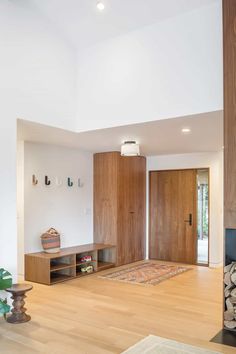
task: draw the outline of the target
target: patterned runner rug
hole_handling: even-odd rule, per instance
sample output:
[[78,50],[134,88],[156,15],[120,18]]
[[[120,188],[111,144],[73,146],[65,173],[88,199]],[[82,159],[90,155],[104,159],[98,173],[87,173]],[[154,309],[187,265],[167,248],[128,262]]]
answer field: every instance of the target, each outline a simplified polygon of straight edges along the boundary
[[220,354],[220,352],[211,351],[206,349],[201,348],[184,344],[179,342],[167,339],[152,335],[148,336],[127,350],[122,353],[123,354],[180,354]]
[[98,277],[105,278],[110,280],[114,280],[131,283],[145,285],[143,284],[155,285],[165,280],[187,271],[192,268],[181,266],[167,265],[163,264],[159,264],[149,261],[151,262],[146,262],[136,265],[131,266],[121,270],[112,272]]

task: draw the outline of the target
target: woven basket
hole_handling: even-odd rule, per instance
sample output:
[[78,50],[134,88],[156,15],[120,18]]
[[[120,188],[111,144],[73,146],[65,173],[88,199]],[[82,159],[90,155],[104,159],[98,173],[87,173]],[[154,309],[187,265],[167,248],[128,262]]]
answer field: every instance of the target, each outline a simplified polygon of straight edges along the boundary
[[50,253],[56,253],[60,251],[60,234],[54,229],[52,228],[48,230],[48,231],[41,235],[41,240],[42,246],[45,252]]

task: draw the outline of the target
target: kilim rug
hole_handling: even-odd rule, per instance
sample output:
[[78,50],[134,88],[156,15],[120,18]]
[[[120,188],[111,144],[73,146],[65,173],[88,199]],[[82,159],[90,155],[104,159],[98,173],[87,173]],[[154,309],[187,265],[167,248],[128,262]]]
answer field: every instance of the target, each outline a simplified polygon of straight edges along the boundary
[[114,280],[131,283],[144,285],[148,284],[149,285],[155,285],[165,280],[187,271],[192,268],[182,266],[168,265],[164,264],[160,264],[152,262],[145,262],[140,264],[131,266],[121,270],[116,271],[106,274],[99,276],[99,277],[111,280]]
[[124,352],[122,354],[221,354],[217,352],[185,344],[175,341],[167,339],[152,335],[148,336]]

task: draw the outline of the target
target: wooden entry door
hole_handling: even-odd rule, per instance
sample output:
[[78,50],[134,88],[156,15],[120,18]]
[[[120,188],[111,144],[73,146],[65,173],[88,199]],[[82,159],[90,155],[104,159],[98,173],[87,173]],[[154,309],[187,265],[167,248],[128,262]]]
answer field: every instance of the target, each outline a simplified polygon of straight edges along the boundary
[[149,245],[149,258],[156,259],[194,264],[196,263],[197,251],[197,178],[196,180],[197,171],[193,169],[189,170],[157,171],[150,172],[150,203],[149,214],[150,222]]

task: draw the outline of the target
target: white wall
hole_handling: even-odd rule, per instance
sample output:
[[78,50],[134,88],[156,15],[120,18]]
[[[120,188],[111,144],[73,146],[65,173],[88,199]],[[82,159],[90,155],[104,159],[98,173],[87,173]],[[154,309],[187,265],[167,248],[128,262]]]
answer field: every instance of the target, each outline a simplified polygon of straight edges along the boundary
[[15,115],[14,119],[19,118],[35,121],[63,128],[71,129],[75,129],[75,116],[76,108],[75,101],[76,79],[76,54],[72,49],[55,31],[54,27],[52,26],[31,9],[28,1],[0,1],[0,42],[1,46],[0,67],[0,75],[1,79],[0,84],[1,99],[9,109],[13,104]]
[[24,141],[17,141],[17,269],[18,275],[23,275],[24,273],[24,237]]
[[[89,243],[93,243],[93,154],[80,151],[76,149],[70,149],[57,146],[29,143],[25,143],[24,156],[24,249],[25,253],[40,251],[42,250],[40,235],[51,227],[56,228],[61,234],[61,246],[66,247]],[[32,174],[36,175],[39,181],[36,186],[32,186]],[[71,177],[74,183],[73,187],[67,187],[67,177]],[[51,181],[51,186],[45,186],[44,180],[46,174]],[[56,176],[64,182],[60,187],[56,186],[55,181]],[[77,183],[79,177],[84,184],[80,189]],[[24,252],[21,256],[21,263],[22,265]]]
[[213,111],[222,109],[223,88],[222,83],[222,34],[221,1],[219,0],[210,5],[157,23],[101,43],[86,50],[82,53],[78,53],[78,107],[77,126],[78,130],[86,130],[175,117]]
[[[0,106],[0,118],[1,122],[0,137],[0,192],[1,199],[0,208],[0,238],[1,242],[0,253],[0,266],[9,270],[12,274],[16,275],[17,271],[17,238],[16,205],[16,126],[15,121],[11,119],[11,115],[2,112],[3,106],[1,101]],[[8,113],[7,106],[5,112]],[[0,84],[1,86],[1,79]]]
[[[17,270],[17,236],[16,227],[17,223],[16,212],[16,118],[23,118],[64,128],[73,129],[75,125],[75,103],[76,67],[75,54],[67,44],[55,33],[53,28],[37,14],[30,10],[29,1],[6,1],[0,0],[0,46],[1,50],[0,61],[0,121],[1,125],[0,134],[0,194],[1,198],[0,213],[0,233],[1,237],[0,258],[0,266],[6,268],[16,276]],[[28,6],[27,10],[24,6]]]
[[[217,267],[222,265],[223,259],[223,152],[217,152],[215,153],[201,153],[191,154],[171,155],[153,156],[147,158],[147,172],[155,170],[198,168],[210,168],[210,225],[210,247],[209,262],[211,267]],[[147,216],[148,214],[148,204],[147,206]],[[147,191],[149,187],[147,184]],[[148,228],[147,230],[147,236],[148,234]]]

